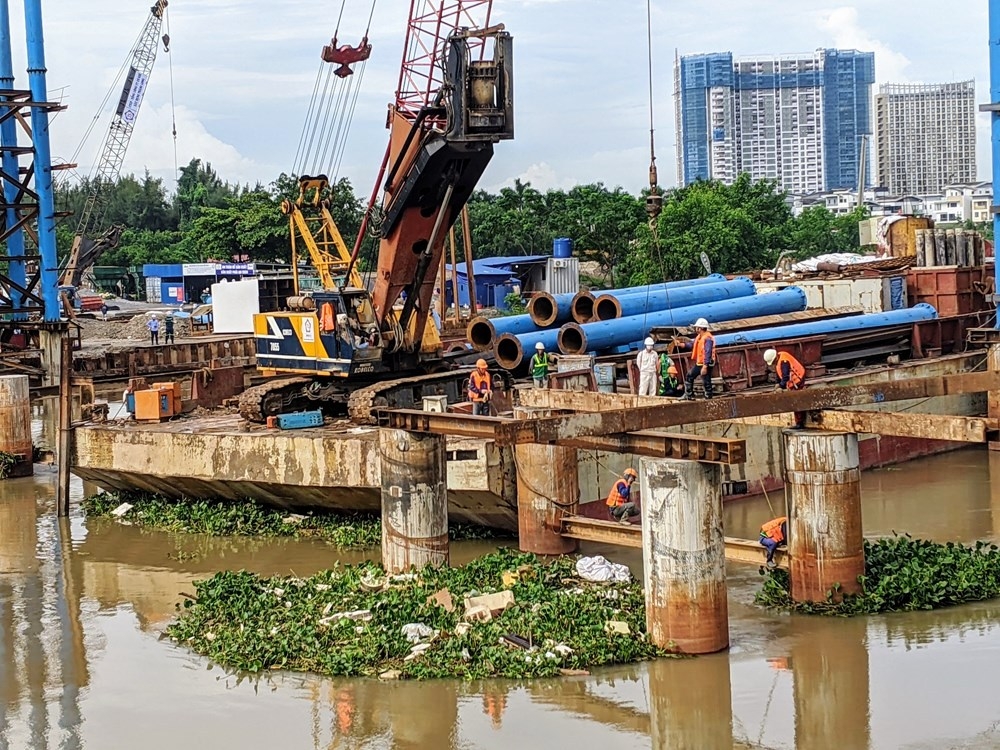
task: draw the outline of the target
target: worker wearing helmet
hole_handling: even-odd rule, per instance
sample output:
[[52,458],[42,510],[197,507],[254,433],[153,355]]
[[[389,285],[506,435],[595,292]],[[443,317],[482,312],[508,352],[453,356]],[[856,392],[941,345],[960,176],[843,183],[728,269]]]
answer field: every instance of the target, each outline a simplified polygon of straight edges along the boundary
[[644,348],[637,354],[636,363],[639,373],[639,396],[655,396],[657,389],[657,378],[659,366],[659,358],[653,347],[655,342],[651,337],[647,337],[644,342]]
[[491,377],[487,370],[487,363],[485,359],[479,359],[476,364],[476,368],[469,377],[468,396],[473,405],[473,414],[480,416],[489,416],[489,402],[492,396],[492,382]]
[[630,523],[630,518],[639,514],[636,504],[631,498],[631,487],[638,475],[635,469],[630,467],[626,469],[621,478],[616,481],[609,494],[606,501],[612,519],[625,523]]
[[549,378],[549,369],[556,359],[554,355],[547,353],[543,342],[540,341],[535,344],[535,353],[532,357],[530,363],[530,367],[535,388],[548,388]]
[[688,401],[694,397],[694,383],[699,374],[702,378],[705,398],[711,400],[713,393],[711,371],[715,364],[715,340],[709,329],[709,322],[703,317],[694,322],[696,337],[692,340],[678,338],[674,341],[682,348],[691,350],[692,354],[685,384],[683,399]]
[[769,370],[773,370],[777,373],[779,380],[778,387],[783,390],[797,390],[803,387],[805,376],[805,368],[795,357],[785,351],[779,352],[771,347],[764,352],[763,358]]
[[660,360],[660,378],[659,395],[674,397],[682,396],[684,392],[684,386],[680,379],[678,369],[667,353],[662,353]]

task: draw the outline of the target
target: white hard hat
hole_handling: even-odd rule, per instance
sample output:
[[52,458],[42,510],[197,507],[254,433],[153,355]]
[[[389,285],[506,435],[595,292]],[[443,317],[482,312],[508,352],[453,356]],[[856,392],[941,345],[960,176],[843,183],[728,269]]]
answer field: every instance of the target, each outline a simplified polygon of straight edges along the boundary
[[701,317],[694,323],[694,327],[708,329],[709,325],[708,321],[704,317]]
[[764,352],[763,357],[764,360],[767,365],[772,365],[777,357],[777,353],[775,349],[769,348]]
[[539,341],[535,345],[535,349],[538,350],[544,350],[544,348],[545,348],[543,343]]
[[651,337],[647,337],[644,342],[644,346],[650,347],[654,345],[654,339]]

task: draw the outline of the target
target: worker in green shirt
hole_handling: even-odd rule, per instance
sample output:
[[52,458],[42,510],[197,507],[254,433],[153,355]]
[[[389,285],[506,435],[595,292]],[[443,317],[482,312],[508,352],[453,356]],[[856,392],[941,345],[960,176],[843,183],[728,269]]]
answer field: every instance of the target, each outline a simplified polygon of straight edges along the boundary
[[664,352],[660,355],[660,371],[658,396],[679,396],[683,394],[684,390],[683,384],[679,380],[677,369],[668,353]]
[[546,352],[544,344],[540,341],[535,344],[535,354],[531,357],[530,365],[534,387],[539,388],[547,388],[549,379],[549,366],[555,362],[555,356]]

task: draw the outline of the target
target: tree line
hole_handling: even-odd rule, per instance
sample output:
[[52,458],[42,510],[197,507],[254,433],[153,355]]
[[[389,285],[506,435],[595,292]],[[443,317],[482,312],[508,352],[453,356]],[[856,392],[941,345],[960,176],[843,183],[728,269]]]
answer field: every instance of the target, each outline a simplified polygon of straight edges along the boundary
[[[836,216],[820,205],[793,216],[785,194],[774,181],[755,181],[743,174],[731,186],[708,180],[666,192],[655,231],[647,224],[645,197],[599,183],[543,192],[521,181],[496,193],[476,190],[468,204],[474,257],[547,254],[555,238],[571,237],[580,261],[594,261],[608,285],[624,285],[695,276],[702,272],[701,253],[707,254],[714,272],[731,273],[772,266],[786,250],[798,257],[858,250],[858,221],[867,215],[863,208],[845,216]],[[181,169],[176,191],[170,195],[160,178],[129,175],[102,189],[103,226],[124,226],[119,246],[101,257],[100,265],[135,266],[144,264],[239,260],[289,262],[288,218],[281,213],[281,202],[298,197],[298,179],[283,172],[271,184],[241,185],[223,180],[209,164],[195,159]],[[332,213],[349,247],[362,222],[364,205],[347,179],[340,179],[326,191]],[[57,210],[72,213],[58,225],[60,253],[68,252],[75,230],[73,215],[79,215],[93,186],[87,181],[57,186]]]

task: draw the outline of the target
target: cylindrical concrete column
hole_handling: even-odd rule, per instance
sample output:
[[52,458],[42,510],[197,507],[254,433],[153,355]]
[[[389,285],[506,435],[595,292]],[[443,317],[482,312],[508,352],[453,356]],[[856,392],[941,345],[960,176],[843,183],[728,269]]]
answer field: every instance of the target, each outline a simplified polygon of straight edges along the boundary
[[788,526],[791,587],[791,595],[795,601],[826,601],[828,593],[835,584],[840,584],[840,593],[855,594],[861,590],[857,578],[864,573],[864,565],[858,439],[856,434],[807,430],[785,430],[785,481],[789,498],[790,518]]
[[28,375],[8,375],[0,377],[0,451],[20,458],[9,470],[7,477],[20,477],[33,475],[33,448],[31,430],[31,411]]
[[734,744],[732,714],[732,698],[729,654],[718,654],[698,659],[661,659],[648,662],[650,729],[653,748],[673,749],[692,748],[731,748]]
[[[562,536],[560,532],[563,515],[577,513],[580,492],[577,449],[551,445],[525,444],[514,447],[516,461],[519,547],[521,551],[549,555],[573,553],[577,548],[577,541]],[[544,409],[516,407],[514,413],[516,419],[530,419],[551,416],[551,411]]]
[[915,231],[915,263],[917,267],[922,267],[926,265],[926,230],[920,229]]
[[729,641],[724,539],[722,521],[722,493],[719,466],[676,459],[641,459],[640,464],[643,557],[647,626],[652,642],[661,647],[671,647],[682,653],[695,654],[711,653],[727,648]]
[[446,445],[444,436],[419,434],[403,430],[379,429],[379,452],[381,476],[382,542],[382,562],[387,572],[396,573],[427,565],[447,565],[449,560],[448,515],[446,480]]

